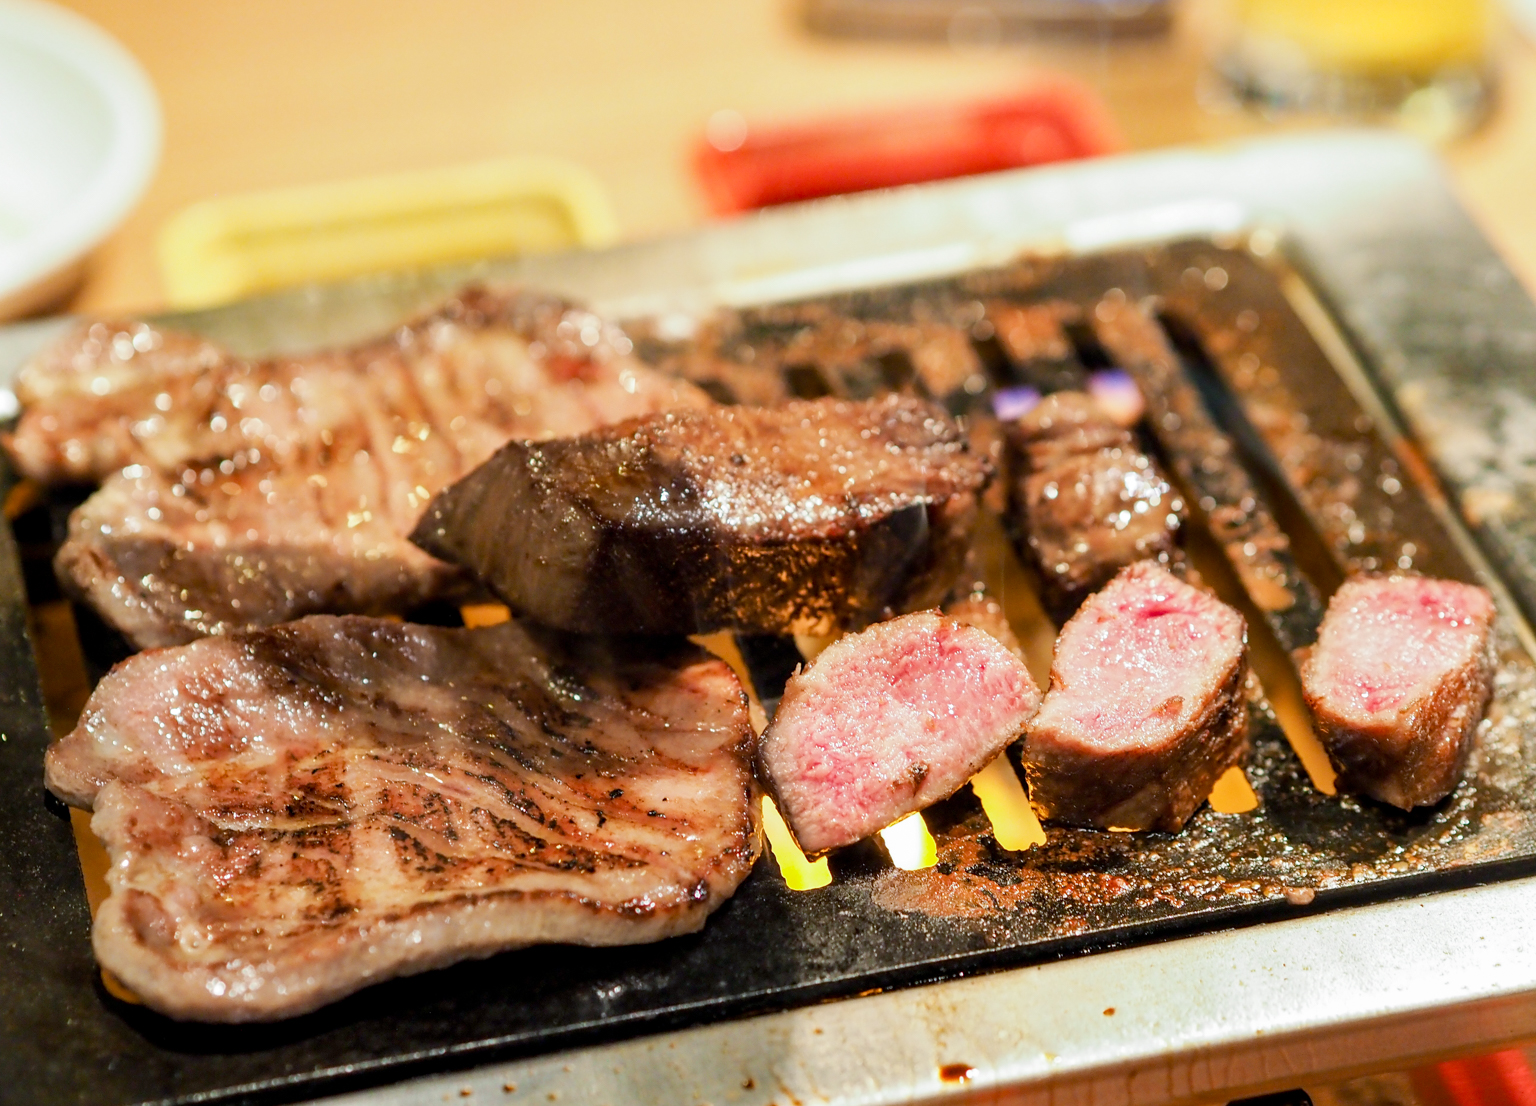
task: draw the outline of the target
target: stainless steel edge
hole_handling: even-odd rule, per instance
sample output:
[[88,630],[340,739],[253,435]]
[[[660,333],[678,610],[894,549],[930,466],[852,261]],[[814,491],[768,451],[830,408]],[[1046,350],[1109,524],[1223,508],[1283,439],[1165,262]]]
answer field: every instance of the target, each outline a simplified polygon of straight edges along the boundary
[[[313,288],[172,319],[250,354],[348,341],[380,331],[469,276],[521,279],[570,294],[610,313],[699,313],[718,303],[751,303],[929,277],[1007,261],[1023,250],[1083,251],[1197,235],[1247,235],[1256,246],[1283,240],[1298,252],[1318,289],[1458,490],[1476,500],[1485,532],[1508,539],[1506,570],[1536,565],[1531,536],[1500,529],[1499,503],[1536,494],[1536,345],[1536,308],[1456,204],[1435,159],[1410,141],[1369,131],[1335,133],[1124,157],[853,197],[771,211],[658,242]],[[1215,1099],[1536,1036],[1536,962],[1527,919],[1536,915],[1536,881],[1524,880],[1232,931],[433,1077],[329,1101],[377,1106],[462,1101],[552,1102],[867,1103],[956,1100],[1128,1106]],[[61,325],[53,321],[0,329],[0,383]],[[953,1063],[975,1069],[969,1081],[945,1082],[939,1069]]]
[[1249,928],[485,1067],[323,1100],[329,1106],[424,1106],[428,1103],[651,1103],[759,1106],[819,1103],[1000,1102],[1046,1106],[1144,1106],[1229,1099],[1536,1036],[1536,928],[1527,924],[1536,882],[1525,880]]

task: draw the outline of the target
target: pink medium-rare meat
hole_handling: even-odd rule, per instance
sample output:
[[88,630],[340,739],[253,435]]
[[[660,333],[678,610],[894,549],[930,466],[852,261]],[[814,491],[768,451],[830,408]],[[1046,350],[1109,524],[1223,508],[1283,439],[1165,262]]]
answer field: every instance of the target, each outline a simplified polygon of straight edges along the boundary
[[1302,666],[1303,687],[1321,739],[1338,774],[1338,786],[1405,809],[1437,802],[1456,788],[1491,693],[1493,603],[1486,589],[1446,580],[1403,575],[1399,577],[1356,577],[1346,582],[1331,599],[1318,638]]
[[[105,394],[120,408],[151,386],[174,398],[152,434],[142,419],[100,411],[102,452],[134,461],[76,510],[56,565],[65,588],[140,646],[174,644],[244,626],[268,625],[316,612],[397,613],[465,586],[463,574],[413,548],[406,538],[432,495],[477,465],[512,437],[532,439],[583,432],[607,422],[708,401],[695,388],[659,375],[623,354],[623,338],[587,314],[543,298],[472,291],[390,339],[352,351],[270,362],[217,361],[204,375],[137,366],[156,382]],[[44,405],[25,416],[12,449],[36,451],[54,407]],[[61,438],[60,456],[68,456],[73,439]]]
[[231,1022],[275,1019],[304,1012],[377,981],[533,943],[626,944],[694,931],[748,874],[757,849],[751,768],[754,740],[740,683],[725,664],[686,644],[558,639],[511,622],[479,630],[434,628],[361,617],[317,617],[136,655],[100,683],[75,730],[48,751],[47,783],[64,800],[93,809],[92,826],[110,855],[109,891],[93,922],[98,960],[154,1009],[178,1018]]
[[902,616],[840,639],[789,680],[773,721],[759,743],[759,768],[800,846],[811,855],[854,843],[906,815],[948,797],[1020,735],[1039,702],[1039,693],[1021,660],[993,635],[930,610]]
[[1010,520],[1020,554],[1038,569],[1046,607],[1057,619],[1065,619],[1089,595],[1127,565],[1149,558],[1168,564],[1175,560],[1185,506],[1155,462],[1137,446],[1132,435],[1090,396],[1078,391],[1051,394],[1008,428],[1009,498]]
[[[267,359],[240,358],[203,339],[140,322],[88,322],[48,348],[18,374],[15,390],[24,412],[4,443],[22,474],[44,483],[101,481],[125,466],[142,465],[166,474],[227,460],[238,467],[269,461],[309,463],[326,449],[341,456],[358,449],[389,449],[401,443],[449,453],[460,448],[481,459],[511,437],[538,438],[570,434],[660,408],[643,400],[678,387],[629,357],[629,338],[593,314],[541,293],[470,288],[388,336],[348,348]],[[681,390],[698,402],[700,394],[684,385]]]
[[1244,759],[1248,746],[1246,625],[1238,612],[1149,561],[1123,569],[1106,587],[1089,598],[1063,628],[1057,642],[1048,691],[1028,730],[1023,758],[1030,799],[1043,819],[1100,828],[1178,830],[1202,803],[1221,774]]
[[581,632],[702,633],[720,630],[826,633],[939,602],[959,576],[990,464],[969,449],[961,429],[939,407],[908,395],[857,402],[827,398],[763,408],[731,407],[677,410],[543,443],[514,442],[433,500],[411,538],[431,554],[464,566],[514,609],[549,626]]

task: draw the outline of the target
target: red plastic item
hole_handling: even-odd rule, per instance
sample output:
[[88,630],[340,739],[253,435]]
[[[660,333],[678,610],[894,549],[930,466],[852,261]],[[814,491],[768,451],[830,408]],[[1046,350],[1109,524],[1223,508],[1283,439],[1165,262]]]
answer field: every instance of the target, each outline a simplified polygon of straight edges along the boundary
[[1004,100],[876,113],[720,135],[701,143],[695,155],[695,170],[713,211],[721,215],[821,197],[1101,155],[1121,149],[1123,144],[1104,104],[1090,89],[1066,78],[1052,77]]
[[1444,1062],[1410,1072],[1415,1094],[1425,1106],[1536,1106],[1536,1078],[1524,1053],[1512,1049],[1482,1056]]

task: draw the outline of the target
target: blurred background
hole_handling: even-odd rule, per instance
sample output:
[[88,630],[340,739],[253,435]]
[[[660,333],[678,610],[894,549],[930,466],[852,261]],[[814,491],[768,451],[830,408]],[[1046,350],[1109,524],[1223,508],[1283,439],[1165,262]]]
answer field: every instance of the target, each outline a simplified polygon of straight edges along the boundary
[[[1418,130],[1440,147],[1465,205],[1531,288],[1536,277],[1536,50],[1518,29],[1520,13],[1477,0],[1374,0],[1353,29],[1340,23],[1350,3],[1213,0],[1171,4],[1079,0],[949,3],[938,0],[732,0],[567,0],[561,3],[265,0],[260,5],[176,0],[71,0],[68,6],[108,32],[141,63],[160,101],[164,123],[162,156],[140,200],[100,247],[62,306],[88,312],[153,309],[187,297],[170,296],[157,259],[157,239],[171,218],[196,202],[278,188],[449,168],[514,156],[549,155],[587,171],[605,196],[612,220],[587,229],[586,241],[645,239],[699,225],[732,204],[721,174],[774,172],[772,167],[706,164],[710,153],[750,153],[755,136],[808,127],[830,144],[811,151],[812,161],[845,153],[863,121],[886,133],[929,112],[917,145],[960,145],[937,156],[937,170],[976,164],[975,138],[957,137],[955,118],[1061,77],[1075,90],[1052,104],[1090,132],[1077,146],[1137,150],[1331,123],[1363,115]],[[1298,84],[1305,69],[1356,64],[1424,72],[1453,65],[1481,80],[1467,104],[1432,98],[1397,116],[1336,87]],[[1095,152],[1064,143],[1056,153]]]

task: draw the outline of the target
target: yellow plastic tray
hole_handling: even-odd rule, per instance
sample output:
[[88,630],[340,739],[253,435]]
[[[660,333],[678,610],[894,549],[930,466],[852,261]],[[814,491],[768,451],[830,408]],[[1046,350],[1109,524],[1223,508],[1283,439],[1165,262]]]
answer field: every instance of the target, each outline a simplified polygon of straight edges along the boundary
[[217,198],[194,204],[167,221],[158,240],[161,276],[170,304],[178,308],[204,307],[295,284],[483,258],[608,244],[616,237],[616,221],[604,188],[588,171],[573,163],[545,157],[516,157],[454,167]]

